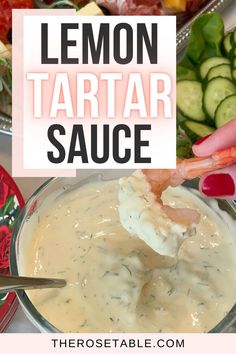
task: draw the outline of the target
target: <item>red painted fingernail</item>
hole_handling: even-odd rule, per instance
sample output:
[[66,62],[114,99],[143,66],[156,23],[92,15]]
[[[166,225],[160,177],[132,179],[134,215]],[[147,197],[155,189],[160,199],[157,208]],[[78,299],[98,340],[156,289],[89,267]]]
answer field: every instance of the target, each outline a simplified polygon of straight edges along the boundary
[[233,180],[231,176],[228,174],[220,173],[222,174],[213,174],[206,177],[203,181],[202,187],[202,191],[206,196],[213,197],[226,196],[230,196],[234,195],[235,191],[235,185]]
[[213,134],[210,134],[200,139],[196,142],[195,141],[194,145],[199,145],[209,137]]

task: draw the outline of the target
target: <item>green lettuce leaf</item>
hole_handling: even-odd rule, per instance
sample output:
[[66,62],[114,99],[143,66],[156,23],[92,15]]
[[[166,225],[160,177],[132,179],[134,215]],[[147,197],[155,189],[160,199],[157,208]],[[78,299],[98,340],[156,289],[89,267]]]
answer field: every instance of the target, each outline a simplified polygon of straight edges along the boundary
[[200,63],[206,59],[213,56],[222,56],[221,45],[222,41],[224,37],[224,23],[222,17],[217,13],[207,13],[209,14],[204,14],[195,20],[192,26],[189,38],[187,47],[183,58],[177,66],[177,76],[178,80],[188,79],[189,80],[194,80],[196,77],[197,70]]

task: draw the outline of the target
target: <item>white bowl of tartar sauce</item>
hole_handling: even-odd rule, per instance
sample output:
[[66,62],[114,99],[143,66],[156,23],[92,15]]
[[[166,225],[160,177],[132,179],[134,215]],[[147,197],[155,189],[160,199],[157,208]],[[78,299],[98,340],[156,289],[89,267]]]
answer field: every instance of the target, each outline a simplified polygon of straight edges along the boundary
[[15,227],[10,254],[11,272],[16,275],[62,278],[67,279],[67,286],[60,289],[53,289],[22,291],[17,292],[21,304],[29,319],[43,332],[171,332],[229,332],[236,321],[236,240],[235,236],[236,224],[236,210],[233,202],[209,200],[200,196],[196,189],[196,181],[189,182],[187,187],[170,188],[162,194],[164,202],[172,207],[187,207],[198,210],[201,219],[196,228],[196,234],[184,241],[176,258],[160,256],[139,238],[129,234],[121,224],[118,211],[118,202],[119,178],[131,171],[104,170],[96,171],[80,171],[77,178],[57,178],[49,180],[36,191],[27,203],[21,214]]

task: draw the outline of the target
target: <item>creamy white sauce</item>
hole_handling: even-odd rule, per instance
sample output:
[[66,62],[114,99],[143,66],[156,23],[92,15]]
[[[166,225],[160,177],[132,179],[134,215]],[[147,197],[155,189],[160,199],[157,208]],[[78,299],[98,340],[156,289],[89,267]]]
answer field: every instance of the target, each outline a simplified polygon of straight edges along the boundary
[[56,200],[45,213],[35,229],[26,259],[26,275],[47,277],[61,277],[67,279],[67,287],[60,289],[35,290],[28,293],[33,303],[42,315],[60,330],[67,332],[207,332],[222,319],[235,303],[236,293],[236,256],[232,238],[235,231],[235,223],[229,218],[220,218],[216,211],[206,205],[198,197],[182,187],[167,190],[163,197],[166,204],[175,207],[188,207],[199,210],[201,216],[196,235],[185,240],[179,251],[178,259],[160,256],[137,237],[131,236],[120,224],[118,209],[118,181],[89,183]]
[[185,239],[195,233],[195,224],[183,225],[176,223],[169,218],[164,211],[161,204],[156,201],[156,196],[151,192],[151,187],[143,173],[139,169],[128,177],[124,177],[119,180],[120,187],[118,195],[119,197],[119,207],[118,209],[121,223],[126,230],[131,234],[140,238],[156,252],[162,255],[173,257],[177,256],[179,248]]

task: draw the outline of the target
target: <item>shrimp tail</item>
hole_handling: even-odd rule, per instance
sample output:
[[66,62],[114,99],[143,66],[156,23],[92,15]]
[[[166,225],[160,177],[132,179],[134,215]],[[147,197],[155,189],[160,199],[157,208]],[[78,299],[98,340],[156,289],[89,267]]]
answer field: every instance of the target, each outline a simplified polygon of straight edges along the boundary
[[197,211],[188,209],[178,209],[163,205],[162,198],[162,192],[169,186],[175,187],[181,184],[186,180],[190,180],[200,176],[206,173],[221,169],[236,163],[236,147],[232,147],[214,153],[210,156],[206,157],[196,157],[184,160],[177,160],[177,164],[176,169],[168,170],[169,169],[163,170],[153,169],[141,170],[146,177],[150,185],[152,192],[155,194],[156,200],[162,207],[167,216],[175,222],[182,224],[187,224],[198,223],[199,219],[199,215]]
[[214,153],[208,157],[196,157],[184,160],[177,160],[177,169],[176,173],[184,180],[190,180],[194,178],[199,177],[205,173],[212,172],[216,170],[221,169],[236,163],[236,147],[231,147]]

